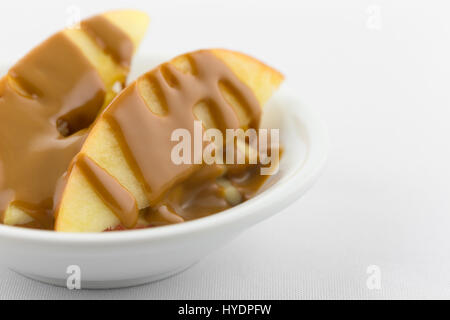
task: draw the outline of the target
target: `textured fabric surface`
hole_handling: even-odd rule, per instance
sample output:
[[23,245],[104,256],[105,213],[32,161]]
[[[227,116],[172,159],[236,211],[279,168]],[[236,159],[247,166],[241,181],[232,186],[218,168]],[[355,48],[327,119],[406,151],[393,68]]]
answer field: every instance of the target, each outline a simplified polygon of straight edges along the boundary
[[[146,2],[131,0],[126,5],[146,10],[153,18],[149,33],[140,51],[180,53],[195,48],[216,46],[241,50],[256,56],[281,69],[286,75],[289,86],[297,90],[300,98],[321,113],[329,127],[331,142],[329,162],[320,180],[307,195],[282,213],[256,226],[185,272],[164,281],[129,289],[97,291],[71,291],[28,280],[0,266],[0,299],[26,298],[43,299],[119,298],[154,299],[267,299],[450,298],[450,197],[450,150],[448,146],[450,110],[450,94],[448,78],[450,72],[449,1],[410,0],[363,2],[359,0],[280,1],[248,0],[213,2],[207,0]],[[79,5],[82,16],[123,5],[120,1],[17,1],[1,3],[1,6],[0,30],[10,30],[19,17],[30,24],[14,28],[16,35],[8,49],[0,52],[1,61],[12,61],[66,21],[67,7],[72,4]],[[375,265],[381,273],[380,290],[370,290],[367,285],[369,267]]]
[[[4,268],[0,268],[0,299],[265,299],[317,299],[360,298],[367,299],[390,298],[450,298],[448,269],[449,261],[428,259],[423,253],[405,253],[403,248],[392,248],[389,239],[382,239],[371,246],[365,241],[359,241],[350,236],[350,230],[338,230],[341,212],[313,209],[320,206],[324,186],[327,182],[325,177],[311,192],[307,197],[281,214],[255,227],[226,246],[214,253],[183,273],[168,279],[139,287],[113,290],[92,290],[70,291],[64,288],[58,288],[27,279]],[[366,283],[368,276],[366,272],[368,266],[377,262],[381,270],[381,290],[368,290]]]

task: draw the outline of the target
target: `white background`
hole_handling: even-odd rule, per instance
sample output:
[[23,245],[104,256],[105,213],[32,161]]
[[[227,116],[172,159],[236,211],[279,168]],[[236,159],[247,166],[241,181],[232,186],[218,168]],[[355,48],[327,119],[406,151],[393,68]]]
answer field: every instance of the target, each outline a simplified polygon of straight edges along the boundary
[[[123,290],[73,292],[25,279],[4,268],[0,268],[0,298],[153,298],[157,299],[246,298],[290,299],[315,298],[450,298],[450,125],[450,8],[448,1],[341,0],[281,1],[244,0],[234,1],[144,1],[140,0],[120,1],[1,1],[0,3],[0,61],[15,61],[46,37],[66,24],[68,17],[67,8],[72,4],[79,7],[83,17],[111,8],[127,7],[145,9],[153,19],[140,52],[166,52],[176,54],[199,48],[222,47],[244,51],[278,68],[286,75],[288,85],[296,89],[303,102],[318,110],[328,125],[331,139],[329,162],[320,180],[306,196],[280,214],[258,225],[182,274],[161,282]],[[381,271],[381,290],[369,290],[366,285],[369,265],[378,265]]]

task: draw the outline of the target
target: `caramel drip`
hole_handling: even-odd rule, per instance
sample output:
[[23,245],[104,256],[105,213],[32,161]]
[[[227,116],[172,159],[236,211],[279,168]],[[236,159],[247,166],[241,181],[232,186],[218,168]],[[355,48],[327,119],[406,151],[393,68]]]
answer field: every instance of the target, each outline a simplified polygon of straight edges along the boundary
[[146,220],[153,226],[160,226],[169,224],[173,224],[180,223],[186,221],[182,217],[178,215],[172,207],[168,205],[162,205],[155,209],[147,208],[145,216]]
[[92,185],[94,189],[102,199],[110,208],[115,214],[126,228],[131,228],[135,226],[139,215],[136,202],[134,198],[127,190],[123,188],[117,180],[94,162],[92,159],[85,155],[81,155],[76,159],[76,164],[83,174]]
[[134,44],[127,34],[120,29],[103,16],[96,16],[81,22],[81,26],[96,42],[100,47],[112,56],[115,61],[123,66],[128,67],[130,66],[131,61],[134,50]]
[[145,76],[155,81],[160,91],[163,102],[167,108],[167,114],[160,116],[151,112],[141,96],[136,83],[132,84],[126,91],[121,94],[104,114],[105,119],[109,122],[114,129],[128,160],[136,172],[141,176],[151,204],[155,204],[170,187],[187,178],[195,169],[193,164],[176,165],[171,159],[171,151],[178,142],[171,141],[171,136],[174,131],[181,128],[187,129],[194,138],[194,124],[195,118],[193,112],[194,105],[201,101],[206,101],[213,106],[212,110],[213,117],[217,122],[220,130],[241,128],[241,126],[234,110],[225,100],[219,88],[219,81],[225,81],[233,87],[246,105],[252,119],[251,126],[258,127],[261,113],[261,108],[252,91],[236,77],[228,67],[209,52],[201,51],[189,55],[194,66],[195,74],[189,74],[183,73],[170,64],[164,64]]
[[[105,86],[97,71],[75,44],[61,32],[51,37],[18,62],[0,82],[0,219],[11,204],[19,208],[35,219],[45,228],[52,228],[53,198],[58,179],[64,174],[73,158],[79,151],[87,135],[86,130],[80,131],[90,125],[103,105],[106,93]],[[129,38],[105,18],[97,17],[86,23],[87,28],[94,31],[98,41],[102,40],[106,49],[117,55],[124,64],[128,64],[130,59]]]

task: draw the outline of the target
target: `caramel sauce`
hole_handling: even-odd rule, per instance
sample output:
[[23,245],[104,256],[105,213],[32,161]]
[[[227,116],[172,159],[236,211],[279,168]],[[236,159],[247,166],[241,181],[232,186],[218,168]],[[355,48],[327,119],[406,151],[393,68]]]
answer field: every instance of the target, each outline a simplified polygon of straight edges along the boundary
[[[189,55],[189,59],[193,65],[194,73],[183,73],[171,64],[164,64],[139,79],[122,92],[102,115],[113,129],[121,147],[130,166],[140,179],[147,193],[150,206],[142,211],[151,226],[177,223],[202,217],[224,210],[233,206],[225,199],[224,188],[217,183],[217,179],[226,175],[227,166],[183,164],[176,165],[171,158],[171,151],[177,143],[170,140],[174,130],[182,128],[188,130],[193,138],[195,117],[193,110],[194,105],[202,101],[207,101],[211,108],[212,115],[220,130],[241,128],[236,111],[228,104],[219,88],[219,83],[224,82],[236,92],[251,119],[249,127],[258,128],[262,110],[252,91],[236,77],[225,64],[208,52],[200,51]],[[99,180],[96,176],[103,175],[107,177],[107,173],[100,173],[104,169],[96,168],[98,172],[95,177],[87,175],[89,181],[110,208],[118,208],[117,199],[127,199],[127,208],[130,208],[128,191],[115,181],[108,178]],[[246,198],[251,197],[268,177],[259,175],[258,165],[249,165],[244,168],[245,177],[239,180],[230,171],[229,176],[241,190]],[[166,111],[163,115],[153,113],[141,95],[138,83],[146,78],[151,80],[155,84]],[[133,210],[118,212],[113,210],[123,225],[125,220],[135,220],[137,212]]]
[[[239,192],[242,197],[240,202],[244,202],[255,196],[271,175],[260,175],[260,169],[265,165],[257,164],[229,165],[215,165],[206,165],[194,173],[186,180],[172,187],[165,195],[158,205],[155,206],[156,209],[149,209],[145,217],[151,226],[157,226],[170,224],[193,220],[204,217],[232,208],[236,204],[228,202],[224,187],[220,183],[221,179],[229,182],[232,188]],[[177,222],[173,222],[173,217],[164,220],[154,212],[164,206],[171,208],[173,213],[176,213],[179,218]],[[277,149],[282,157],[282,151]]]
[[[87,134],[86,129],[93,122],[104,103],[106,88],[97,71],[74,43],[61,32],[51,37],[18,62],[0,82],[0,220],[10,205],[20,208],[30,216],[35,219],[41,228],[53,228],[53,198],[58,180],[64,174],[73,158],[79,152]],[[130,59],[128,44],[131,40],[125,39],[122,33],[103,18],[93,18],[86,26],[93,29],[104,42],[106,47],[113,53],[118,55],[124,63]],[[114,41],[123,42],[127,44],[118,43],[114,45]]]
[[134,50],[134,44],[127,34],[113,24],[105,17],[100,15],[85,20],[81,22],[81,27],[96,41],[99,46],[113,57],[117,63],[129,68]]
[[150,208],[145,209],[145,219],[149,222],[151,226],[155,227],[156,226],[161,226],[170,224],[174,224],[184,222],[185,220],[184,218],[177,214],[176,210],[166,203],[154,209],[149,207]]
[[186,180],[172,187],[158,204],[148,211],[146,215],[146,220],[153,226],[168,224],[173,224],[170,219],[154,221],[157,217],[153,212],[157,211],[162,207],[168,207],[181,218],[181,221],[188,221],[207,216],[224,210],[230,207],[225,199],[222,188],[217,184],[216,179],[224,175],[226,170],[224,165],[205,165],[195,172]]
[[135,226],[139,216],[136,202],[133,196],[125,189],[121,185],[114,177],[110,175],[86,155],[80,155],[75,163],[81,170],[81,171],[90,182],[95,185],[95,189],[103,200],[113,211],[126,228],[131,228]]
[[[228,165],[206,165],[194,173],[184,181],[174,186],[167,192],[159,203],[151,207],[142,210],[146,221],[152,227],[174,224],[197,219],[211,215],[231,208],[236,205],[227,201],[224,188],[220,185],[219,181],[221,178],[230,181],[230,183],[242,196],[242,202],[253,198],[270,176],[260,174],[261,165],[257,165],[241,165],[240,171],[234,170],[230,170]],[[119,227],[117,230],[125,230],[126,228]]]

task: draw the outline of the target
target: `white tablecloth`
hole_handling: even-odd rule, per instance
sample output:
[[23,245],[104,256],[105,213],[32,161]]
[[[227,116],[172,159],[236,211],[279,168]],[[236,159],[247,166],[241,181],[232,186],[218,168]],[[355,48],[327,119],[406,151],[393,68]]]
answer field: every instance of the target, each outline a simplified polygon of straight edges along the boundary
[[[281,214],[257,226],[183,273],[163,281],[130,289],[99,291],[71,291],[28,280],[0,266],[0,299],[25,298],[59,298],[216,299],[381,298],[450,298],[450,199],[450,151],[448,139],[450,135],[450,26],[448,1],[338,1],[326,0],[305,2],[293,1],[169,1],[148,3],[127,1],[127,7],[144,8],[153,18],[150,31],[142,47],[143,51],[181,52],[201,47],[226,47],[241,50],[261,58],[282,70],[305,103],[319,110],[329,126],[331,143],[329,163],[321,179],[308,194]],[[80,7],[82,16],[120,5],[119,1],[45,1],[34,2],[17,0],[0,4],[0,32],[14,30],[16,36],[8,39],[11,46],[0,51],[2,61],[14,60],[66,22],[66,7],[74,3]],[[381,274],[379,291],[367,287],[368,266],[374,266]]]

